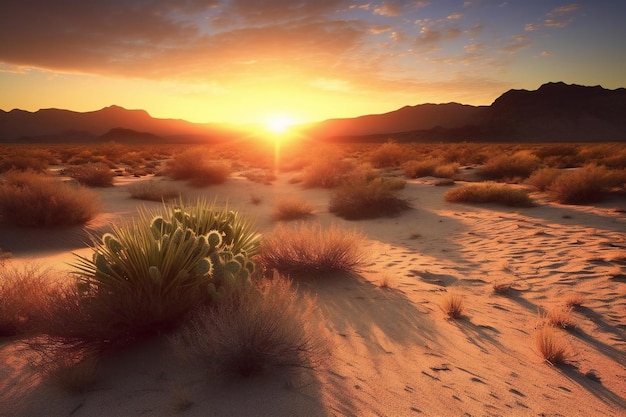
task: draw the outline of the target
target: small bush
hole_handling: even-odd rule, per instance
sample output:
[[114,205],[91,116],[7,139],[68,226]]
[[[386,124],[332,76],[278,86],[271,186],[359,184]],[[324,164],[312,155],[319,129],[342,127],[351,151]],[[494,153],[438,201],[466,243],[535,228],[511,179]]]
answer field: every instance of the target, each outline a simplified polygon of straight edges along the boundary
[[564,302],[566,307],[571,308],[581,307],[584,303],[585,303],[586,299],[583,295],[579,294],[571,294],[566,297]]
[[231,167],[224,162],[218,161],[213,161],[208,158],[204,149],[189,149],[174,156],[168,161],[164,170],[164,174],[175,180],[188,180],[192,186],[199,187],[223,183],[227,179],[231,172]]
[[45,172],[48,168],[50,162],[55,160],[48,150],[24,149],[7,156],[0,157],[0,173],[6,172],[14,170],[19,171],[26,171]]
[[573,326],[572,316],[571,318],[572,307],[562,306],[556,306],[551,308],[547,311],[545,315],[545,319],[550,326],[560,327],[565,329]]
[[483,184],[470,184],[448,190],[444,196],[445,200],[449,202],[460,203],[496,203],[503,204],[507,206],[518,207],[530,207],[534,206],[534,202],[528,195],[527,191],[505,185],[492,183],[487,183]]
[[4,182],[0,183],[0,213],[8,223],[24,227],[41,227],[82,225],[97,215],[100,209],[98,197],[87,189],[60,182],[55,179],[28,171],[23,173],[13,172],[7,174]]
[[569,356],[569,350],[561,334],[556,329],[549,327],[541,327],[535,334],[535,344],[540,355],[549,363],[555,365],[560,364],[565,362]]
[[53,290],[48,275],[49,271],[37,265],[29,264],[21,267],[0,265],[0,337],[13,336],[23,331],[38,319],[37,313],[38,307],[46,298],[48,293]]
[[315,368],[326,357],[323,340],[313,326],[314,301],[307,295],[299,296],[289,280],[275,276],[274,280],[263,280],[253,285],[238,286],[231,288],[227,295],[211,307],[203,310],[186,326],[172,338],[175,348],[192,356],[200,356],[219,371],[223,370],[245,377],[257,374],[270,367]]
[[447,316],[452,319],[458,319],[462,318],[464,309],[464,300],[463,296],[459,293],[455,291],[449,291],[444,294],[440,307]]
[[457,174],[459,167],[459,163],[444,163],[443,160],[437,159],[417,161],[416,160],[408,161],[402,165],[402,168],[405,176],[409,178],[415,178],[427,176],[432,176],[440,178],[452,178]]
[[565,204],[585,204],[600,201],[606,193],[615,187],[623,187],[626,180],[626,171],[609,170],[602,166],[598,166],[591,164],[575,170],[564,173],[555,180],[548,189],[551,195],[553,195],[557,202]]
[[113,185],[114,172],[109,167],[109,166],[103,163],[89,163],[91,164],[79,165],[68,170],[68,174],[82,184],[85,185],[97,187],[108,187]]
[[359,271],[364,265],[365,255],[361,249],[365,238],[362,234],[351,230],[342,229],[334,225],[326,229],[322,229],[320,225],[316,223],[311,224],[301,223],[290,228],[279,224],[270,235],[265,236],[261,246],[259,261],[267,270],[276,270],[283,274],[289,275],[296,274],[322,274],[336,272],[350,273]]
[[392,181],[384,181],[382,180],[366,181],[358,179],[357,180],[347,181],[332,193],[329,203],[329,211],[343,218],[352,220],[390,216],[396,215],[402,211],[411,207],[406,200],[400,198],[395,195],[396,183]]
[[339,185],[344,179],[354,168],[354,164],[343,159],[339,153],[323,153],[316,158],[309,166],[305,168],[301,178],[302,186],[306,188],[333,188]]
[[180,198],[181,194],[176,188],[161,181],[150,180],[148,181],[142,181],[129,185],[127,189],[132,198],[151,201],[165,201]]
[[539,158],[528,151],[519,151],[511,155],[497,155],[489,159],[480,169],[480,173],[484,178],[493,180],[506,179],[510,179],[518,177],[527,178],[531,173],[537,169],[540,163]]
[[500,280],[495,280],[492,286],[494,293],[502,295],[506,294],[511,290],[512,286],[513,285],[509,282],[502,281]]
[[381,145],[371,153],[369,160],[375,168],[398,167],[405,161],[408,159],[408,151],[407,147],[391,141]]
[[277,201],[273,217],[275,221],[301,219],[310,216],[313,212],[313,207],[308,202],[296,197],[291,197],[289,198],[285,198]]
[[546,191],[562,173],[562,171],[558,169],[554,168],[540,168],[532,173],[525,183],[533,186],[540,191]]

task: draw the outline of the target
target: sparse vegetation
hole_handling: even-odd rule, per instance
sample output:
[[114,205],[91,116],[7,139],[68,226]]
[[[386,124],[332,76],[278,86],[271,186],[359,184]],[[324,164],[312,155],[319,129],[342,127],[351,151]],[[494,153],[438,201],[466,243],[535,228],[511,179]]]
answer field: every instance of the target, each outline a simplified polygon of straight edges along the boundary
[[289,280],[275,275],[274,279],[261,281],[251,284],[233,286],[220,301],[198,313],[194,319],[171,339],[178,351],[186,352],[188,356],[199,356],[219,371],[224,371],[247,377],[261,372],[270,367],[316,368],[325,357],[324,339],[314,325],[314,301],[309,295],[299,295]]
[[180,198],[182,194],[174,186],[163,182],[164,181],[149,180],[139,182],[129,185],[127,189],[132,198],[151,201],[165,201]]
[[567,296],[566,295],[564,302],[565,306],[569,308],[575,308],[580,307],[585,303],[586,299],[582,294],[571,294]]
[[295,197],[282,198],[276,202],[273,219],[277,221],[287,221],[305,218],[311,216],[313,212],[313,206],[301,198]]
[[395,191],[397,187],[396,183],[392,181],[385,181],[381,179],[377,179],[370,181],[359,179],[354,179],[345,182],[332,193],[329,203],[329,211],[343,218],[351,220],[381,217],[388,216],[393,216],[410,207],[409,203],[405,200],[396,196]]
[[524,189],[516,188],[502,184],[490,183],[481,183],[479,184],[471,184],[462,186],[448,190],[444,196],[445,200],[449,202],[460,203],[497,203],[515,207],[530,207],[534,206],[534,201],[528,196],[528,192]]
[[557,202],[567,204],[585,204],[600,201],[606,193],[615,187],[623,187],[626,182],[626,171],[610,170],[603,166],[590,164],[578,169],[564,173],[554,180],[548,189],[551,195],[553,195]]
[[68,175],[75,179],[80,183],[84,185],[98,187],[108,187],[113,185],[114,174],[106,164],[102,163],[90,163],[88,164],[80,165],[73,167],[68,170]]
[[323,152],[306,167],[301,177],[302,186],[306,188],[332,188],[338,186],[344,179],[347,174],[354,169],[354,164],[345,160],[337,150],[333,152]]
[[501,280],[497,280],[493,282],[492,286],[494,293],[502,295],[508,294],[512,287],[512,284],[509,282]]
[[492,180],[497,180],[521,178],[526,178],[535,170],[540,166],[540,159],[527,150],[518,151],[511,155],[501,154],[493,156],[481,167],[480,172],[484,178]]
[[557,329],[547,326],[545,327],[540,327],[535,334],[535,345],[538,350],[538,352],[544,359],[544,360],[553,365],[564,364],[569,356],[569,350],[561,333]]
[[454,319],[459,319],[463,317],[464,308],[464,299],[462,295],[458,292],[454,290],[446,292],[443,296],[440,306],[442,310],[449,318]]
[[32,171],[12,172],[6,174],[4,181],[0,183],[0,213],[6,222],[23,227],[42,227],[67,226],[83,224],[96,216],[100,209],[99,198],[90,191],[82,187],[63,183],[56,179],[32,172]]
[[540,191],[546,191],[562,173],[562,171],[558,169],[554,168],[540,168],[532,173],[525,183],[535,187]]
[[405,161],[409,160],[409,156],[407,152],[407,147],[391,141],[389,141],[381,145],[371,153],[369,160],[375,168],[398,167]]
[[366,255],[361,248],[365,237],[356,231],[343,229],[333,225],[324,229],[317,223],[300,223],[289,227],[279,224],[272,233],[265,236],[262,243],[259,261],[267,270],[276,270],[283,274],[293,277],[297,275],[320,275],[336,272],[350,273],[359,271],[363,267]]
[[403,171],[405,176],[409,178],[415,178],[428,176],[432,176],[440,178],[454,178],[458,172],[459,164],[454,162],[452,163],[446,163],[440,159],[428,159],[424,160],[412,160],[405,162],[402,166]]
[[572,307],[566,306],[554,306],[546,311],[545,316],[545,320],[549,325],[565,329],[569,328],[573,326],[572,316],[571,315],[572,311]]
[[197,149],[189,149],[173,156],[167,163],[164,169],[164,174],[175,180],[187,180],[193,186],[200,187],[224,183],[231,173],[231,167],[225,162],[218,160],[211,160],[205,149],[199,148]]

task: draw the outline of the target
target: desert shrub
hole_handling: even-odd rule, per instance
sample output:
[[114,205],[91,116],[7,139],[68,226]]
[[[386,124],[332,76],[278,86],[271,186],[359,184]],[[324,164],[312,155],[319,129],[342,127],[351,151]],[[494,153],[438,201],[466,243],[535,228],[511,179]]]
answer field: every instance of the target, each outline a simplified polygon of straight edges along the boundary
[[27,264],[20,267],[11,265],[0,265],[0,337],[12,336],[24,331],[31,325],[30,321],[36,321],[38,307],[53,289],[49,277],[50,271],[35,264]]
[[564,303],[566,307],[571,308],[581,307],[586,301],[586,298],[581,294],[570,294],[565,298]]
[[90,164],[79,165],[68,169],[68,175],[75,179],[81,184],[96,187],[108,187],[113,185],[114,172],[109,167],[109,166],[103,163],[88,163]]
[[278,221],[285,220],[294,220],[304,218],[310,216],[313,212],[313,206],[301,198],[295,197],[290,197],[288,198],[284,198],[276,202],[273,218]]
[[127,189],[132,198],[151,201],[165,201],[180,198],[181,193],[173,186],[165,183],[162,181],[151,180],[147,181],[142,181],[129,185]]
[[[123,344],[176,327],[189,312],[212,299],[219,298],[225,285],[240,280],[246,280],[254,270],[254,264],[250,259],[258,250],[261,236],[251,231],[251,224],[232,211],[220,210],[200,200],[195,205],[165,204],[160,212],[144,208],[139,211],[138,220],[112,225],[111,232],[92,239],[93,257],[78,256],[73,265],[76,269],[76,285],[57,295],[49,317],[66,317],[63,328],[56,327],[51,333],[59,338],[77,341],[82,344],[102,344],[105,340],[110,345]],[[48,328],[54,327],[54,323],[47,323]]]
[[544,318],[546,322],[552,326],[564,328],[568,328],[573,326],[572,316],[571,318],[572,307],[566,306],[554,306],[546,311]]
[[440,307],[442,310],[449,318],[456,319],[462,318],[464,309],[464,300],[463,296],[459,293],[455,291],[447,291],[444,295],[441,301]]
[[106,157],[102,155],[94,154],[94,150],[83,150],[78,153],[72,156],[65,162],[69,165],[82,165],[99,163],[107,166],[112,169],[117,167],[116,163],[110,160]]
[[535,345],[540,355],[549,363],[555,365],[563,363],[566,361],[569,355],[569,350],[561,334],[553,327],[546,326],[538,329],[535,334]]
[[415,178],[427,176],[432,176],[442,178],[452,178],[457,174],[459,167],[459,163],[445,163],[440,159],[432,159],[419,161],[414,160],[405,162],[402,166],[404,174],[409,178]]
[[349,173],[354,169],[354,164],[341,158],[340,154],[331,154],[329,155],[323,155],[317,158],[308,166],[304,169],[301,178],[301,182],[304,188],[331,188],[335,187],[341,183],[345,177]]
[[502,179],[527,178],[533,171],[539,167],[540,162],[539,158],[528,151],[526,150],[516,152],[511,155],[502,154],[494,156],[487,160],[480,170],[481,175],[485,178],[495,180]]
[[535,204],[529,196],[526,190],[511,187],[506,185],[493,183],[481,183],[479,184],[470,184],[448,190],[444,196],[445,200],[449,202],[460,203],[497,203],[515,207],[531,207]]
[[218,371],[224,371],[247,377],[258,373],[270,367],[316,368],[326,356],[324,341],[320,336],[320,332],[314,327],[314,300],[308,295],[299,295],[290,280],[276,276],[271,280],[262,280],[253,284],[236,286],[230,289],[225,297],[210,307],[200,311],[192,321],[171,338],[176,350],[186,355],[205,359],[207,363]]
[[504,295],[508,293],[511,289],[513,285],[509,282],[501,281],[502,280],[497,280],[492,283],[493,292],[497,294]]
[[409,158],[408,148],[392,141],[390,141],[381,145],[370,154],[369,160],[375,168],[398,167]]
[[27,227],[37,227],[66,226],[83,224],[93,218],[100,211],[99,197],[81,186],[76,186],[61,182],[56,179],[35,173],[31,171],[25,172],[8,172],[4,181],[0,183],[0,213],[5,221],[18,226]]
[[566,172],[559,176],[551,185],[548,189],[550,193],[559,203],[570,204],[585,204],[600,201],[606,193],[615,187],[623,186],[626,180],[626,171],[608,170],[607,167],[590,164],[578,169]]
[[231,172],[231,168],[227,163],[216,160],[210,160],[204,149],[190,149],[173,156],[167,163],[164,169],[164,174],[175,180],[188,180],[191,185],[199,187],[223,183],[227,179]]
[[556,179],[563,172],[559,169],[546,167],[538,169],[532,173],[525,183],[533,186],[540,191],[544,191],[548,189]]
[[350,273],[359,271],[364,265],[365,257],[362,247],[365,237],[356,231],[343,229],[333,225],[324,229],[317,223],[300,223],[290,227],[279,225],[269,234],[264,237],[259,256],[259,262],[268,270],[276,270],[283,274],[301,274],[305,275],[338,272]]
[[0,159],[0,173],[14,170],[19,171],[25,171],[46,172],[50,162],[54,161],[54,158],[50,152],[50,151],[43,149],[36,149],[27,148],[23,149],[19,149],[12,153],[1,158]]
[[410,207],[409,203],[405,200],[396,196],[395,192],[397,184],[391,181],[385,181],[381,179],[370,181],[358,179],[346,181],[332,193],[329,203],[329,211],[343,218],[352,220],[388,216],[393,216]]

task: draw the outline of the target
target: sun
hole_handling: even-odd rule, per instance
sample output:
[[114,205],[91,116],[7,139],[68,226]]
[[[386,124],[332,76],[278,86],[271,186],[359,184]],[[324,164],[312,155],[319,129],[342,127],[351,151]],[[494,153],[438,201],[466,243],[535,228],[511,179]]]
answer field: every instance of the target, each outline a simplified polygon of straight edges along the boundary
[[274,134],[283,134],[288,131],[290,126],[294,124],[294,122],[289,116],[282,114],[271,115],[265,122],[266,129],[270,132]]

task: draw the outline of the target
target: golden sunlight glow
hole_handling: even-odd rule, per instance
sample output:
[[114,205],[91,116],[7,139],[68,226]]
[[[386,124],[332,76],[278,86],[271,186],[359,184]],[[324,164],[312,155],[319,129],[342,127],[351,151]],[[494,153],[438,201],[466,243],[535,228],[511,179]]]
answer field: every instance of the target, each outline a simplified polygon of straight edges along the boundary
[[294,122],[292,119],[285,115],[281,114],[282,115],[273,115],[267,120],[265,124],[268,131],[275,134],[281,134],[285,133]]

